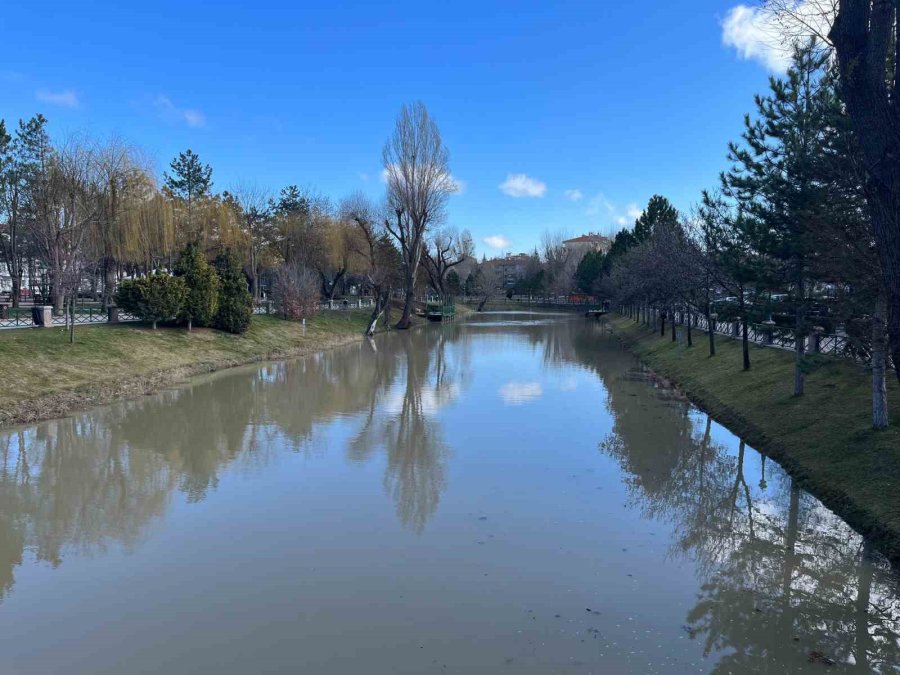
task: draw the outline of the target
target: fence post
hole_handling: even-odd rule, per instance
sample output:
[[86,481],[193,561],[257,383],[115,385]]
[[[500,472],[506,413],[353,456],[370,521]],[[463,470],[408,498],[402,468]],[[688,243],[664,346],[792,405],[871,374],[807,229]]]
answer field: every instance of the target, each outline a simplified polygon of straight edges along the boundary
[[41,326],[47,328],[53,328],[53,305],[42,305],[33,307],[33,318],[35,325]]
[[824,333],[824,327],[820,326],[814,326],[812,330],[813,330],[813,351],[816,353],[821,353],[821,347],[822,337]]
[[762,322],[765,327],[765,344],[772,345],[774,341],[774,329],[775,323],[771,318]]
[[109,323],[115,323],[119,322],[119,308],[115,305],[109,305],[107,308],[107,318]]

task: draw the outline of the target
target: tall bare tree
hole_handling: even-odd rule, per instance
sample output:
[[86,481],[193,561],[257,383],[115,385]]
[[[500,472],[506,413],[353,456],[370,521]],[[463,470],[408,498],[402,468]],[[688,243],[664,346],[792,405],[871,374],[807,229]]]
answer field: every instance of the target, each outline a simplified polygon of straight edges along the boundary
[[441,138],[437,125],[422,102],[402,106],[393,132],[383,148],[383,159],[390,216],[384,220],[385,226],[398,243],[402,257],[405,297],[403,312],[397,326],[402,329],[409,328],[415,297],[415,285],[428,229],[443,219],[448,198],[457,189],[449,171],[449,153]]

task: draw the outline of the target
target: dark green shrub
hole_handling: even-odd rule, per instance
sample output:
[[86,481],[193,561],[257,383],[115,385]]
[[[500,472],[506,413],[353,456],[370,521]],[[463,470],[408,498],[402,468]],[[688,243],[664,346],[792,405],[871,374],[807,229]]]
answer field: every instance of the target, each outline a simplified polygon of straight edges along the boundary
[[183,279],[179,277],[173,277],[161,271],[157,271],[145,277],[123,281],[116,294],[116,304],[127,312],[133,314],[146,321],[152,322],[153,330],[157,328],[157,322],[171,319],[177,316],[185,299],[186,289]]
[[193,325],[202,326],[211,326],[217,313],[219,298],[219,278],[215,270],[207,261],[196,244],[189,244],[181,253],[175,267],[175,276],[184,279],[186,290],[186,295],[178,316],[179,320],[186,322],[189,332]]
[[216,328],[232,333],[240,334],[246,331],[250,324],[253,308],[253,300],[239,261],[233,253],[227,252],[216,258],[214,264],[219,280],[219,298],[218,309],[213,324]]

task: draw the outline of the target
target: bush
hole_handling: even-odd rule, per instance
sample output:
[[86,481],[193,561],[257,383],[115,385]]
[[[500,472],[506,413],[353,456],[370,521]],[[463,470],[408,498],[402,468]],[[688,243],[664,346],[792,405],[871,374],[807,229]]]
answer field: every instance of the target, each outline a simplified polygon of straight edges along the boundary
[[247,280],[243,273],[240,263],[232,252],[227,252],[216,257],[214,265],[219,280],[218,309],[212,324],[218,329],[237,334],[243,333],[249,328],[253,309],[253,300],[248,288]]
[[274,281],[273,294],[276,309],[285,319],[294,320],[299,320],[312,315],[317,311],[320,295],[318,278],[314,273],[302,266],[292,265],[285,265],[277,270]]
[[158,321],[164,321],[176,317],[181,309],[187,292],[184,280],[179,277],[173,277],[158,270],[148,276],[122,282],[116,294],[116,303],[127,312],[133,314],[146,321],[152,322],[153,329],[156,329]]
[[196,244],[189,244],[181,253],[175,267],[175,275],[183,279],[187,290],[184,302],[178,315],[179,319],[186,322],[189,332],[194,324],[198,326],[208,326],[212,324],[217,312],[219,300],[219,278],[214,268],[210,266]]

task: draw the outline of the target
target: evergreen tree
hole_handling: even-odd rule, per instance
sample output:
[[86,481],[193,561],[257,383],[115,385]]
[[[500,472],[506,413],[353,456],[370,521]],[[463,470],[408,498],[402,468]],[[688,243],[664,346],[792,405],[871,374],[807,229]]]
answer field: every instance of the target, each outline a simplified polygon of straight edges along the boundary
[[253,310],[253,300],[249,290],[248,284],[238,259],[231,251],[227,251],[216,258],[214,265],[219,278],[219,297],[218,310],[215,317],[214,324],[216,328],[232,333],[241,334],[249,328]]
[[575,272],[575,279],[577,288],[584,293],[589,294],[593,292],[595,287],[596,282],[602,273],[604,265],[604,254],[599,251],[588,251],[579,262]]
[[210,326],[215,317],[218,307],[219,279],[215,269],[208,262],[201,252],[197,244],[190,243],[181,253],[175,267],[175,275],[184,279],[186,290],[186,297],[177,318],[187,323],[188,331],[192,329],[192,325],[203,326]]
[[170,166],[172,173],[164,173],[164,187],[175,197],[184,201],[187,206],[187,225],[190,236],[195,236],[193,224],[193,208],[194,202],[208,195],[212,185],[211,175],[212,171],[211,167],[202,163],[197,155],[189,149],[181,153],[171,162]]
[[660,225],[677,226],[679,221],[679,216],[677,210],[664,196],[654,195],[649,200],[647,207],[635,222],[634,237],[638,243],[646,241],[651,237],[656,226]]
[[451,269],[447,274],[446,283],[447,289],[450,295],[457,296],[461,294],[461,284],[459,276],[456,270]]
[[160,270],[149,275],[132,280],[126,280],[121,283],[116,295],[116,303],[127,312],[134,314],[144,320],[152,322],[152,328],[156,330],[158,322],[175,318],[181,310],[187,291],[183,278],[171,276]]
[[766,288],[790,288],[795,319],[795,395],[803,395],[805,343],[809,330],[806,314],[809,300],[807,282],[814,255],[813,234],[825,227],[832,214],[827,181],[822,174],[822,162],[832,130],[829,126],[829,107],[839,105],[832,88],[824,81],[824,66],[828,57],[809,46],[796,51],[793,63],[785,79],[770,78],[770,94],[756,97],[757,118],[746,117],[742,145],[730,143],[729,158],[733,167],[722,175],[723,193],[737,201],[744,213],[741,221],[753,247],[761,257],[756,295]]

